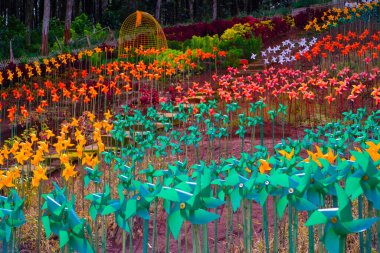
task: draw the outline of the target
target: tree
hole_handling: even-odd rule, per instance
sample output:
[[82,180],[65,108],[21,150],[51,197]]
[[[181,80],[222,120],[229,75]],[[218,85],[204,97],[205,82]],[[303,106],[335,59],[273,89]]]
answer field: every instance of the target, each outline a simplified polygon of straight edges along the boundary
[[213,0],[213,11],[212,20],[216,20],[217,18],[217,0]]
[[190,21],[193,22],[194,20],[194,4],[195,0],[189,0],[189,7]]
[[33,27],[33,16],[34,0],[26,0],[25,5],[25,25],[27,26],[26,41],[26,45],[29,46],[31,45],[31,34]]
[[157,0],[156,5],[155,13],[155,17],[158,21],[159,23],[160,19],[160,12],[162,0]]
[[239,15],[240,17],[240,12],[239,1],[237,0],[235,0],[235,4],[238,17]]
[[71,30],[70,32],[71,26],[72,15],[73,7],[73,0],[67,0],[66,7],[65,24],[64,41],[65,44],[67,45],[69,42],[71,35]]
[[42,31],[42,44],[41,51],[42,55],[46,56],[48,53],[48,35],[49,29],[50,13],[50,9],[51,5],[50,0],[44,0],[43,18]]

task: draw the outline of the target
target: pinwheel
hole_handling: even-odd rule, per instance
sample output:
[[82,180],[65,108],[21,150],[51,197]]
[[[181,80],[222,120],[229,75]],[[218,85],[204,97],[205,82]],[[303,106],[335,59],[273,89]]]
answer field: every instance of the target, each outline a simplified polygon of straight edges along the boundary
[[58,236],[60,241],[59,246],[62,248],[68,245],[70,249],[80,252],[95,252],[86,238],[86,231],[91,235],[91,231],[85,220],[78,217],[74,209],[75,198],[73,197],[69,203],[63,194],[64,189],[62,190],[56,185],[54,191],[43,196],[45,202],[42,208],[45,210],[42,218],[42,222],[44,226],[47,238],[53,233]]
[[[226,194],[228,194],[230,202],[231,202],[232,206],[233,212],[237,211],[241,204],[241,200],[244,196],[246,192],[245,191],[245,184],[248,180],[248,179],[238,174],[235,170],[231,170],[225,180],[224,186],[225,186],[227,190]],[[218,196],[222,199],[225,199],[220,195]],[[225,191],[221,191],[222,194]]]
[[163,180],[164,185],[171,186],[172,184],[176,185],[176,184],[181,182],[185,182],[189,180],[189,176],[187,174],[187,169],[186,171],[187,164],[187,160],[182,161],[184,162],[177,161],[173,164],[168,164],[168,170],[163,170],[163,174],[164,182]]
[[324,234],[322,240],[326,248],[330,252],[344,252],[345,250],[346,238],[348,234],[361,232],[367,229],[373,225],[379,218],[377,217],[365,219],[359,219],[353,220],[351,209],[351,204],[346,194],[342,188],[337,184],[335,186],[338,198],[338,207],[322,209],[315,210],[304,225],[308,226],[312,226],[320,224],[325,224],[324,229]]
[[[24,199],[20,199],[17,193],[14,189],[11,189],[8,197],[0,196],[0,216],[1,220],[0,227],[0,238],[4,241],[9,242],[12,236],[13,230],[15,228],[21,227],[26,221],[23,210],[24,203]],[[7,245],[3,245],[3,247],[5,246]]]
[[[186,220],[193,224],[198,225],[206,224],[214,220],[219,218],[219,215],[213,213],[206,210],[208,208],[215,208],[223,203],[223,202],[213,198],[203,199],[200,194],[202,191],[199,180],[196,184],[193,194],[188,191],[193,187],[184,182],[180,184],[175,188],[163,187],[161,193],[160,191],[159,196],[165,200],[164,208],[168,214],[168,222],[169,226],[174,238],[177,239],[183,223],[185,219]],[[174,205],[169,205],[171,201]]]
[[85,167],[84,169],[88,172],[87,173],[84,178],[84,181],[85,187],[89,187],[88,186],[90,182],[91,181],[92,181],[97,184],[98,184],[102,181],[101,180],[100,178],[103,173],[102,172],[98,170],[98,165],[97,163],[94,167],[94,168]]
[[380,172],[377,168],[379,165],[379,160],[373,161],[370,156],[367,152],[362,153],[354,151],[352,153],[354,157],[356,162],[357,170],[351,175],[347,178],[346,183],[350,187],[346,187],[345,190],[348,196],[349,196],[354,200],[362,194],[364,194],[371,203],[375,209],[380,210],[380,205],[379,201],[380,195],[379,185],[380,179]]
[[97,215],[104,215],[109,214],[115,211],[116,210],[108,210],[107,207],[112,206],[113,203],[116,203],[116,200],[112,200],[111,198],[109,185],[107,184],[106,183],[104,192],[97,193],[93,193],[86,196],[85,199],[91,201],[91,204],[89,210],[90,215],[93,220],[96,220]]
[[140,175],[145,175],[147,180],[149,183],[153,183],[153,179],[157,177],[160,177],[164,175],[164,171],[162,170],[156,170],[153,166],[152,164],[149,164],[147,169],[143,170],[141,170],[137,173]]

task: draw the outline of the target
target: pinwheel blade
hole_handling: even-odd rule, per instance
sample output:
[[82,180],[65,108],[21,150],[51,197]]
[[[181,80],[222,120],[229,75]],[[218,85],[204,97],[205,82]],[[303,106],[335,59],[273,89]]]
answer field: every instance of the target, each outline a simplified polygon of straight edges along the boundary
[[343,244],[342,246],[341,237],[338,235],[337,235],[332,227],[331,227],[326,231],[325,229],[324,239],[323,237],[323,242],[328,252],[341,252],[343,251],[340,251],[340,247],[344,246]]
[[173,236],[176,241],[177,239],[182,226],[184,219],[181,214],[180,210],[176,210],[169,215],[168,220],[168,224]]
[[318,210],[316,211],[314,211],[309,217],[305,224],[307,226],[312,226],[320,224],[325,224],[328,220],[327,216],[322,212]]
[[343,227],[347,229],[350,233],[357,233],[362,232],[366,230],[379,220],[379,217],[372,217],[374,218],[363,219],[359,219],[351,221],[346,222],[342,222]]
[[192,213],[190,215],[188,219],[192,224],[197,224],[201,225],[202,224],[206,224],[210,222],[219,218],[220,216],[217,214],[201,209],[197,210],[196,210]]

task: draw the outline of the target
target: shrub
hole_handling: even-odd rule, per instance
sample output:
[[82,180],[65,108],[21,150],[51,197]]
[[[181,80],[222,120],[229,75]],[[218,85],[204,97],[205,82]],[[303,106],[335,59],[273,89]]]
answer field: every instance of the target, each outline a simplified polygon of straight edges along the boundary
[[192,39],[188,40],[183,43],[184,49],[189,49],[187,48],[194,49],[202,49],[202,51],[207,52],[213,52],[213,48],[216,47],[218,47],[220,42],[218,35],[210,36],[206,35],[208,36],[201,37],[197,36],[193,36]]
[[249,23],[242,24],[238,23],[240,24],[235,24],[232,28],[228,29],[222,34],[221,39],[222,40],[232,40],[238,37],[249,37],[250,34],[252,30],[252,28]]
[[[235,64],[235,61],[239,62],[240,58],[250,58],[251,54],[253,53],[257,54],[260,50],[262,45],[261,37],[257,38],[252,36],[253,37],[248,38],[238,37],[232,40],[222,40],[218,47],[222,50],[228,51],[227,52],[226,62],[234,62]],[[239,50],[234,50],[234,49],[238,49]]]

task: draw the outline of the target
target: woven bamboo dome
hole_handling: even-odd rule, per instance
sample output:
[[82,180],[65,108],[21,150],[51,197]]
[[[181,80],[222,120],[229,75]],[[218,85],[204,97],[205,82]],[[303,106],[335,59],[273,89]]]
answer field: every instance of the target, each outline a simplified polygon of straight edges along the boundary
[[135,48],[151,49],[152,48],[159,49],[163,48],[167,48],[167,43],[165,35],[160,25],[154,17],[148,13],[139,11],[136,12],[128,16],[123,23],[120,30],[118,44],[118,58],[124,58],[127,56],[127,52],[125,48],[132,50]]

